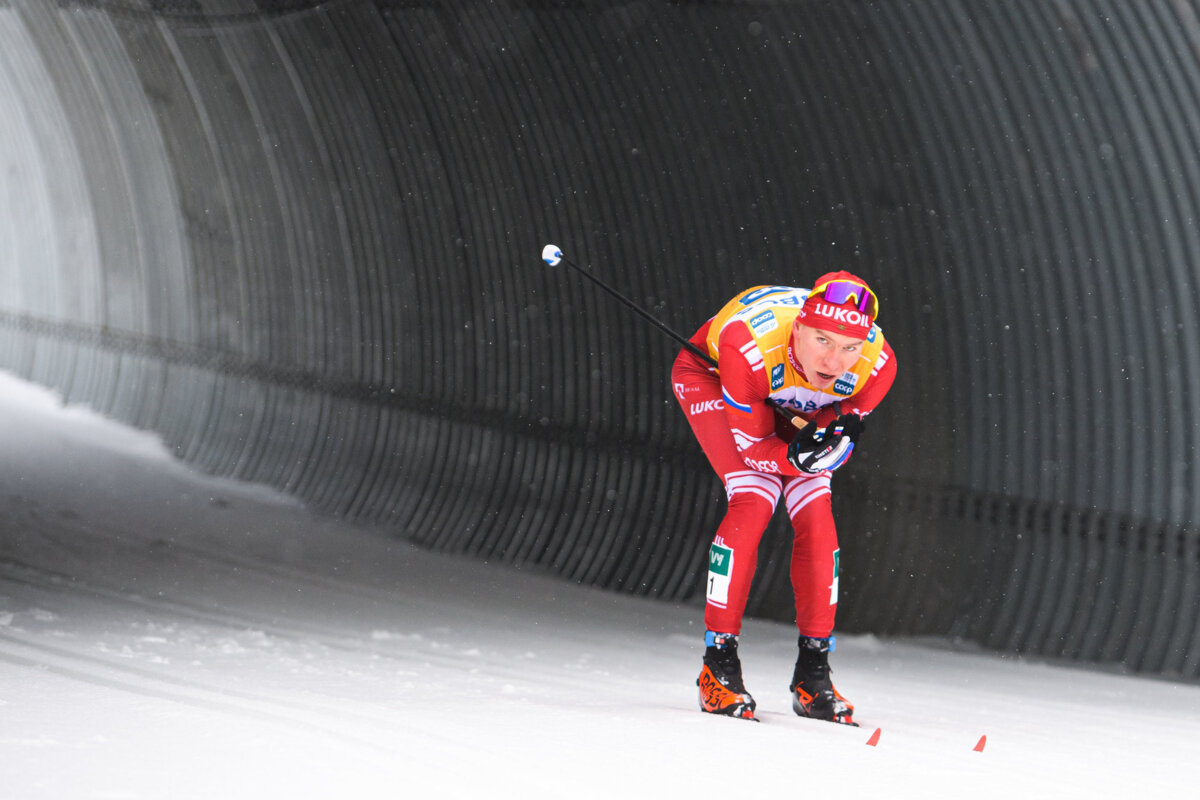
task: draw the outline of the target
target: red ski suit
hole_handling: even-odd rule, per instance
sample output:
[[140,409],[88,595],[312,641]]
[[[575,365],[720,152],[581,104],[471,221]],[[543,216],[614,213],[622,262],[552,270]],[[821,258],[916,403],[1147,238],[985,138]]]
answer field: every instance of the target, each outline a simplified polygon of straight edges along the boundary
[[717,369],[685,348],[675,360],[672,373],[675,394],[709,462],[723,483],[729,503],[710,550],[705,619],[707,630],[738,635],[756,565],[759,541],[782,495],[794,532],[790,577],[795,597],[796,623],[801,635],[826,638],[833,632],[838,593],[838,546],[830,495],[831,471],[804,475],[787,461],[787,447],[796,429],[778,416],[767,402],[768,397],[824,427],[840,413],[869,414],[889,391],[896,374],[895,356],[878,327],[872,327],[856,364],[828,389],[820,390],[808,383],[792,351],[791,330],[809,290],[761,285],[741,292],[695,333],[690,342],[717,360]]

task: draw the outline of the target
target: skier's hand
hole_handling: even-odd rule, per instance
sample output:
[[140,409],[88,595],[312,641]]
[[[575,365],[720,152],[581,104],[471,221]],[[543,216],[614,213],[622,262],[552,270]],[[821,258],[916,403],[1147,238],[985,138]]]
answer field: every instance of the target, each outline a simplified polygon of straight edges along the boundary
[[847,436],[853,444],[857,444],[860,435],[865,426],[865,420],[860,415],[849,413],[842,415],[835,420],[832,426],[839,435]]
[[853,414],[844,414],[824,428],[818,428],[814,421],[798,432],[788,448],[788,460],[795,468],[803,473],[814,474],[827,470],[835,470],[847,461],[863,428],[863,418]]

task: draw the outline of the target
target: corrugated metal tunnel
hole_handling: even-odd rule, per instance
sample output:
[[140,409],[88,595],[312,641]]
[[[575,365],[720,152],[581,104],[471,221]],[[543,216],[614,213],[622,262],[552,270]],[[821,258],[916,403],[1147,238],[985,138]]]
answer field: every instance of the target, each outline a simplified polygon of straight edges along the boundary
[[[883,301],[880,322],[897,351],[901,375],[834,491],[842,543],[841,630],[958,636],[993,648],[1103,662],[1191,679],[1200,676],[1196,383],[1200,330],[1194,311],[1200,255],[1200,27],[1194,3],[1153,0],[604,3],[239,0],[13,0],[0,4],[0,366],[163,437],[181,458],[207,471],[289,490],[318,511],[379,523],[432,548],[546,568],[572,580],[676,601],[699,596],[707,546],[722,511],[720,492],[670,395],[671,342],[576,276],[544,267],[538,253],[550,240],[686,335],[738,290],[761,282],[802,285],[827,269],[847,267],[871,279]],[[765,543],[751,611],[787,619],[786,520],[778,518]]]

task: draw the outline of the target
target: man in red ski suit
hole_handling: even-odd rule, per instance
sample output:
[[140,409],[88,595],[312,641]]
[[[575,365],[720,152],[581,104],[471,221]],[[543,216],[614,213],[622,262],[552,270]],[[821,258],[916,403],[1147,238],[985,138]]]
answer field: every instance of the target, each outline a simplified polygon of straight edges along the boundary
[[[710,548],[706,611],[706,650],[699,682],[702,711],[753,719],[755,703],[743,683],[736,645],[755,569],[760,538],[782,496],[795,533],[789,571],[794,593],[800,651],[791,685],[794,709],[799,715],[852,724],[853,707],[831,685],[828,662],[837,605],[838,545],[830,498],[831,473],[847,460],[862,429],[862,421],[888,393],[897,372],[894,354],[875,322],[879,300],[864,281],[846,271],[822,275],[811,290],[763,285],[741,292],[695,333],[689,342],[712,359],[711,363],[685,347],[675,360],[672,375],[675,393],[705,454],[724,485],[729,505]],[[779,412],[779,406],[798,417],[801,429]]]

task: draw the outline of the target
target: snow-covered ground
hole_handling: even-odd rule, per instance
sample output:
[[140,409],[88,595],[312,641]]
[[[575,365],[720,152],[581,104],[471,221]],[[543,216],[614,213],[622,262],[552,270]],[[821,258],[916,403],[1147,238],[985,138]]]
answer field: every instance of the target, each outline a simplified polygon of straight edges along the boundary
[[[265,489],[198,476],[170,459],[155,438],[61,404],[50,392],[0,376],[0,798],[329,798],[910,797],[997,798],[1194,797],[1200,785],[1200,688],[866,636],[843,636],[833,660],[838,687],[857,705],[862,729],[801,720],[791,713],[786,687],[794,659],[794,632],[786,625],[752,621],[743,633],[742,652],[748,686],[760,703],[761,724],[699,714],[694,685],[703,640],[699,608],[657,603],[584,588],[542,574],[419,551],[383,531],[309,516],[299,504]],[[883,729],[877,747],[866,744],[875,728]]]

